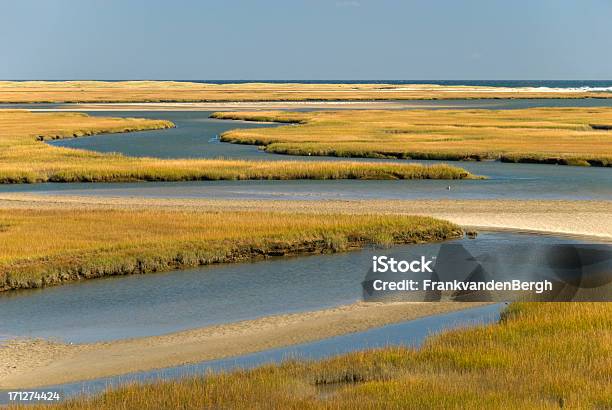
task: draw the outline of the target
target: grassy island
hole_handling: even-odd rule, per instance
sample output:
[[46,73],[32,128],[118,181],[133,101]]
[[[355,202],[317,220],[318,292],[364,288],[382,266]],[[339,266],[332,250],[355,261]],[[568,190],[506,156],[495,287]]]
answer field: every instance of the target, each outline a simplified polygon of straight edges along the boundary
[[167,181],[263,179],[458,179],[472,177],[463,169],[446,165],[425,166],[413,164],[392,164],[357,162],[246,161],[242,160],[134,158],[119,154],[111,154],[51,146],[42,142],[48,139],[71,138],[94,134],[111,133],[168,128],[174,126],[170,121],[129,118],[92,117],[79,113],[36,113],[20,110],[0,110],[0,183],[73,182]]
[[293,361],[277,366],[272,365],[250,370],[142,385],[134,384],[109,391],[91,398],[78,398],[49,407],[55,409],[125,409],[181,408],[186,409],[223,408],[360,409],[383,408],[409,408],[413,409],[454,408],[515,409],[612,408],[611,355],[609,340],[612,336],[612,305],[608,303],[524,303],[510,305],[503,314],[501,323],[464,330],[448,331],[430,338],[421,349],[393,348],[353,353],[318,362]]
[[69,281],[115,275],[139,274],[218,263],[247,261],[273,256],[344,251],[370,244],[384,245],[436,241],[458,237],[463,233],[457,225],[437,219],[419,216],[312,214],[265,212],[222,212],[189,210],[121,209],[69,209],[0,209],[0,291],[49,286]]
[[0,103],[68,103],[139,102],[177,102],[272,101],[366,101],[456,99],[556,98],[612,98],[612,93],[562,89],[546,89],[530,87],[449,86],[430,84],[340,84],[252,83],[219,84],[169,81],[121,81],[115,82],[93,81],[0,81]]
[[274,121],[295,124],[274,128],[240,129],[225,132],[220,138],[227,142],[260,145],[268,152],[280,154],[380,158],[458,160],[499,160],[509,162],[541,163],[592,166],[612,166],[612,108],[533,108],[517,110],[357,110],[310,112],[222,112],[213,114],[213,118],[258,121]]

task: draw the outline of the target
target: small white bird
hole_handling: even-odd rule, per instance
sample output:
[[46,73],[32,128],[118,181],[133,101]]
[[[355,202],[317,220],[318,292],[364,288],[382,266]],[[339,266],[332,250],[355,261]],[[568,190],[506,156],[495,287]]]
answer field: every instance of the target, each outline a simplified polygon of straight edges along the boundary
[[447,190],[451,190],[451,186],[447,186]]

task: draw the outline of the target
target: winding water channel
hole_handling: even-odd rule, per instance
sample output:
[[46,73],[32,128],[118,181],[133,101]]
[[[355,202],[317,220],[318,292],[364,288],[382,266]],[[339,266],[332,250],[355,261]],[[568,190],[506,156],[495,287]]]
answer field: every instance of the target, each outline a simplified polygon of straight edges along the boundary
[[[41,337],[76,343],[104,341],[157,335],[210,325],[251,319],[269,315],[321,309],[356,302],[362,297],[361,282],[377,249],[369,248],[347,253],[272,259],[253,263],[211,266],[174,272],[100,279],[45,289],[0,293],[0,340],[18,337]],[[475,181],[453,181],[448,191],[449,181],[236,181],[157,183],[67,184],[0,185],[0,192],[33,192],[49,195],[73,195],[240,199],[440,199],[612,199],[612,173],[610,169],[489,162],[460,162],[454,163],[488,179]],[[336,158],[283,156],[264,153],[253,146],[219,143],[218,134],[233,128],[269,127],[278,125],[215,120],[205,111],[92,111],[88,114],[169,119],[177,125],[174,129],[99,136],[53,141],[52,145],[131,155],[167,158],[226,158],[272,160],[339,160]],[[498,320],[501,304],[482,308],[430,317],[312,343],[193,365],[59,386],[54,387],[69,395],[84,391],[92,392],[126,381],[145,381],[160,378],[173,378],[205,371],[254,366],[292,356],[319,358],[348,351],[391,344],[419,345],[428,334],[452,327]],[[473,101],[414,101],[398,103],[398,108],[477,108],[510,109],[544,106],[612,106],[612,100],[477,100]],[[576,240],[524,234],[483,232],[475,239],[458,239],[476,254],[490,252],[514,244],[576,243]],[[435,251],[439,244],[396,247],[401,250],[418,254]],[[66,107],[53,105],[46,108],[61,109]]]
[[[80,282],[39,290],[29,290],[0,293],[0,338],[29,337],[41,337],[77,343],[103,341],[157,335],[210,325],[252,319],[269,315],[315,310],[356,302],[362,299],[362,283],[371,264],[372,256],[391,251],[372,248],[344,253],[271,259],[259,262],[208,266],[187,270],[153,274],[116,277]],[[460,242],[473,255],[494,254],[507,251],[511,246],[580,243],[576,240],[549,236],[506,233],[482,233],[475,239],[462,239],[451,242]],[[441,243],[393,247],[393,251],[416,259],[422,255],[437,255]]]
[[[53,195],[69,194],[76,195],[125,196],[235,199],[422,199],[603,199],[612,199],[612,173],[610,169],[593,167],[576,167],[536,164],[515,164],[488,161],[484,162],[450,162],[475,174],[486,176],[487,180],[453,181],[448,191],[448,181],[423,180],[405,181],[372,181],[350,180],[320,181],[313,180],[291,181],[221,181],[121,183],[61,183],[10,185],[0,185],[0,192],[35,192]],[[274,124],[262,124],[210,119],[208,111],[91,111],[90,115],[109,115],[125,117],[163,118],[173,121],[177,127],[173,129],[137,132],[122,134],[104,135],[52,141],[52,145],[106,152],[119,152],[133,156],[149,156],[167,158],[221,158],[270,160],[305,160],[336,161],[344,158],[290,156],[265,153],[254,146],[218,142],[218,135],[228,129],[278,126]],[[527,106],[564,106],[570,103],[566,100],[484,100],[451,103],[464,108],[482,107],[487,108],[523,108]],[[588,104],[612,105],[612,100],[571,100],[574,105]],[[451,102],[439,101],[427,101],[427,107],[444,106]],[[410,161],[422,163],[434,163],[434,161]],[[353,159],[359,161],[373,161],[370,159]]]

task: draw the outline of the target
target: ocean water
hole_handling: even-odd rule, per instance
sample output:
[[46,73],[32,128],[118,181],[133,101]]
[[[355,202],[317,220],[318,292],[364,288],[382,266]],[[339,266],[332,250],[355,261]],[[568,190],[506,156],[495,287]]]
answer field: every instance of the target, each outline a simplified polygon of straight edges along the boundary
[[375,80],[189,80],[192,82],[221,84],[259,82],[270,83],[295,83],[318,84],[392,84],[396,85],[419,84],[433,84],[451,86],[479,86],[502,87],[535,87],[580,89],[596,91],[603,91],[612,92],[612,80],[394,80],[382,80],[379,79]]
[[[505,79],[491,80],[470,80],[410,79],[403,80],[393,79],[322,79],[316,80],[294,79],[252,79],[230,80],[211,80],[156,79],[160,81],[171,81],[200,83],[223,84],[240,84],[257,82],[262,83],[270,83],[275,84],[290,83],[295,84],[299,83],[310,84],[393,84],[397,85],[414,84],[432,84],[452,86],[454,85],[477,86],[514,87],[536,87],[559,88],[579,88],[587,90],[592,89],[596,91],[607,91],[612,92],[612,80],[509,80]],[[100,79],[100,81],[119,82],[128,80],[108,80]],[[46,81],[64,81],[62,80],[43,80]],[[29,80],[16,80],[19,81],[31,81]]]

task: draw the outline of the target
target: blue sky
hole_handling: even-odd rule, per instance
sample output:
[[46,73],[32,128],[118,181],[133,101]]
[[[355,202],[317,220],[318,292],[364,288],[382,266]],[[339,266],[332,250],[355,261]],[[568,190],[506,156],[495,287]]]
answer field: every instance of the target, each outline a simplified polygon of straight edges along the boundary
[[612,0],[517,0],[507,1],[489,0],[371,1],[367,0],[241,1],[70,0],[0,1],[0,79],[479,79],[612,79]]

